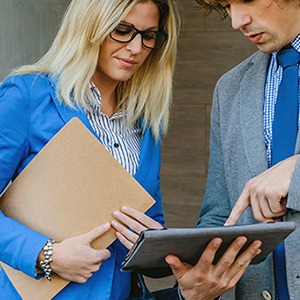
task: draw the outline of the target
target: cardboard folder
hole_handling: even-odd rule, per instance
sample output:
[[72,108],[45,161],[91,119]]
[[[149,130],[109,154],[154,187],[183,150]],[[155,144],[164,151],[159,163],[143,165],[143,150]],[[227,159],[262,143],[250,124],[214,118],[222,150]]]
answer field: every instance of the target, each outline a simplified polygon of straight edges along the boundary
[[[140,211],[144,212],[156,202],[139,184],[112,156],[84,125],[78,119],[74,118],[60,130],[36,156],[11,185],[0,200],[0,208],[5,215],[13,218],[31,228],[58,241],[87,232],[104,223],[112,221],[112,212],[124,205],[130,206]],[[54,274],[51,283],[45,279],[36,280],[2,263],[4,269],[17,291],[24,300],[47,300],[52,298],[67,285],[68,281],[63,280]],[[107,233],[93,242],[92,247],[100,249],[106,248],[116,239],[114,230],[110,229]]]
[[213,238],[218,237],[222,238],[222,244],[216,253],[214,263],[216,263],[225,252],[230,244],[239,236],[243,236],[247,237],[247,241],[241,250],[239,254],[243,252],[254,240],[261,240],[263,245],[259,248],[263,251],[251,260],[251,264],[257,264],[264,260],[268,254],[274,250],[284,239],[296,229],[296,224],[293,222],[278,222],[274,223],[263,223],[248,225],[215,227],[205,228],[180,228],[160,230],[147,230],[141,233],[138,240],[125,259],[122,265],[122,270],[127,271],[134,270],[151,277],[160,277],[172,274],[170,267],[164,259],[169,253],[178,256],[182,261],[195,265],[208,244]]

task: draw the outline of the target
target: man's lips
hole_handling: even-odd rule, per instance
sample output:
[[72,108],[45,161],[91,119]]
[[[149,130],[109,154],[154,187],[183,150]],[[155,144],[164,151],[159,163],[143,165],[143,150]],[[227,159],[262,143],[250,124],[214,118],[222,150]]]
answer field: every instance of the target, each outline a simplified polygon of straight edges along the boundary
[[249,34],[245,35],[249,40],[250,42],[254,44],[258,44],[260,42],[262,35],[262,33],[259,33],[255,34]]

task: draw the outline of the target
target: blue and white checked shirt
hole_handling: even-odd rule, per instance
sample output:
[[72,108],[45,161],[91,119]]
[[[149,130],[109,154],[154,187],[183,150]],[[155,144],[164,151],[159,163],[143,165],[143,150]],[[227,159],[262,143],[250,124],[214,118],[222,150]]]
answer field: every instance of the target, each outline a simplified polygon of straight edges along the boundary
[[[271,166],[272,150],[272,126],[274,115],[274,111],[278,92],[278,88],[282,79],[282,75],[283,71],[282,67],[278,64],[277,59],[277,51],[272,53],[272,55],[269,67],[265,88],[264,101],[263,115],[264,127],[265,143],[266,147],[266,153],[269,167]],[[300,51],[300,34],[291,44],[299,53]],[[298,75],[300,78],[300,68],[298,64]],[[298,102],[300,108],[300,91],[298,97],[299,101]],[[300,124],[300,119],[298,116],[298,129]]]

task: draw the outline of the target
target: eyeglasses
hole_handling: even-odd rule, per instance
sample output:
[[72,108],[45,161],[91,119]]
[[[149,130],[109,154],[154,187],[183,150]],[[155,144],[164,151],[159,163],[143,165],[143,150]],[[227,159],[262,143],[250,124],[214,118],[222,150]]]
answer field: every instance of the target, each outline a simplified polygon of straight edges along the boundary
[[148,30],[144,30],[144,31],[136,29],[133,25],[125,24],[120,23],[110,34],[110,37],[114,40],[118,42],[125,43],[127,43],[133,40],[137,35],[138,34],[140,34],[142,38],[142,45],[147,48],[152,49],[157,49],[162,47],[165,42],[168,38],[168,34],[164,32],[160,31]]

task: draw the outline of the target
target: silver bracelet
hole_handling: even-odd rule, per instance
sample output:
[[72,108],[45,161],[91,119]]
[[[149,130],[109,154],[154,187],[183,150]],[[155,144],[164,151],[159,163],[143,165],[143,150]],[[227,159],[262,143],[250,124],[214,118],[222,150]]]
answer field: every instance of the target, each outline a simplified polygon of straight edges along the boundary
[[43,276],[49,281],[51,281],[53,272],[50,266],[50,265],[53,260],[51,257],[53,253],[53,244],[56,242],[53,240],[48,240],[44,246],[43,248],[43,252],[45,259],[40,261],[39,264],[39,265],[43,271]]

